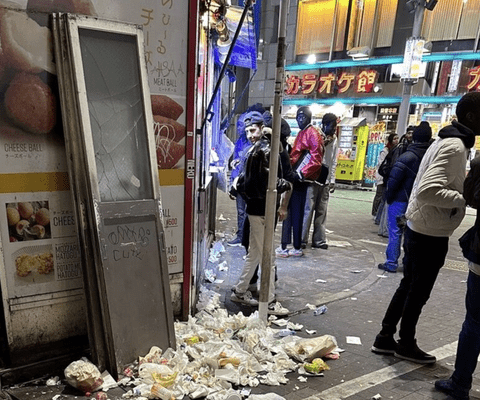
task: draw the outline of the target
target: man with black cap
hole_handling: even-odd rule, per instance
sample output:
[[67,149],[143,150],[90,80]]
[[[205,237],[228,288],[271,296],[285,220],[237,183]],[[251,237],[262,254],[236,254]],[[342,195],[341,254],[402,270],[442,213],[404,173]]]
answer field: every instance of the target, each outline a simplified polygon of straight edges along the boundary
[[326,113],[322,119],[321,128],[323,135],[325,149],[323,160],[323,164],[328,167],[328,175],[324,184],[312,183],[307,190],[307,197],[303,224],[302,243],[302,248],[305,248],[308,242],[310,227],[313,218],[314,228],[312,238],[312,248],[328,249],[328,245],[326,239],[326,221],[329,196],[335,189],[335,175],[337,162],[336,161],[338,148],[336,132],[337,124],[337,118],[335,114],[331,113]]
[[395,162],[389,175],[385,194],[388,207],[388,244],[386,250],[386,259],[385,263],[379,264],[377,268],[390,272],[396,272],[401,249],[401,243],[403,234],[404,226],[397,223],[403,218],[407,208],[410,195],[422,159],[429,146],[429,142],[432,136],[432,131],[428,122],[423,121],[413,130],[413,143],[409,145],[407,149]]
[[[282,227],[282,239],[281,248],[276,250],[277,256],[284,257],[292,256],[297,257],[303,256],[303,251],[301,247],[303,221],[307,190],[309,185],[308,181],[314,181],[319,177],[322,166],[324,148],[323,137],[319,129],[311,124],[312,116],[310,109],[306,106],[302,106],[297,110],[296,119],[300,130],[295,139],[290,156],[290,160],[295,172],[295,177],[293,188],[288,207],[289,218],[288,219],[291,223],[291,227]],[[293,231],[293,249],[287,250],[287,244],[290,243],[291,235],[291,231]]]
[[[248,151],[244,168],[236,183],[236,189],[246,200],[246,210],[250,224],[249,247],[244,266],[238,282],[235,286],[231,295],[232,301],[254,306],[258,306],[258,301],[253,298],[249,285],[257,267],[261,262],[264,237],[266,200],[266,195],[268,183],[270,148],[270,138],[263,132],[264,120],[261,113],[254,111],[245,116],[244,121],[247,138],[252,142],[252,146]],[[275,260],[272,256],[269,290],[269,313],[274,314],[288,313],[288,310],[274,303],[275,295],[274,281],[275,277]],[[277,178],[277,193],[282,193],[291,189],[291,184],[282,178]],[[278,176],[282,176],[281,164],[279,165]]]
[[[376,338],[371,350],[376,353],[385,354],[392,354],[400,358],[422,364],[436,363],[436,357],[421,350],[415,340],[416,328],[422,309],[429,297],[439,272],[445,261],[449,238],[462,221],[466,210],[466,202],[462,194],[465,179],[467,158],[469,151],[475,143],[475,136],[480,134],[480,92],[471,92],[464,95],[457,104],[456,111],[458,120],[440,130],[437,139],[432,143],[422,159],[411,193],[406,213],[407,223],[404,242],[404,276],[391,301],[382,322],[382,328]],[[394,336],[398,322],[400,322],[399,332],[400,340],[396,343]]]

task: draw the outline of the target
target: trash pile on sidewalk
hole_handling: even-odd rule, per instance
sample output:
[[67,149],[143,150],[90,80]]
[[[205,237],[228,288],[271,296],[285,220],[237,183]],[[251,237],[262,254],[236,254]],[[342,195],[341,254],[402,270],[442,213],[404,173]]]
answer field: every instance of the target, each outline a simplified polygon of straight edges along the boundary
[[[259,319],[257,312],[247,317],[242,314],[228,315],[227,310],[220,308],[219,294],[202,287],[195,317],[190,316],[188,322],[175,322],[177,350],[169,348],[164,351],[153,346],[147,355],[125,369],[124,376],[117,384],[129,389],[122,397],[139,399],[143,398],[178,399],[186,395],[194,399],[204,397],[210,400],[223,400],[233,393],[239,394],[242,387],[255,387],[260,384],[269,385],[280,385],[288,382],[287,373],[298,370],[302,375],[321,376],[323,370],[330,369],[321,357],[337,358],[335,337],[328,335],[306,339],[293,335],[281,335],[279,329],[272,329]],[[106,391],[99,373],[91,370],[85,375],[77,374],[76,380],[88,378],[88,388],[79,382],[72,382],[72,373],[66,378],[70,384],[84,391],[88,389]],[[248,397],[251,391],[243,389],[242,396]],[[98,391],[95,398],[103,399],[108,397],[99,397]]]

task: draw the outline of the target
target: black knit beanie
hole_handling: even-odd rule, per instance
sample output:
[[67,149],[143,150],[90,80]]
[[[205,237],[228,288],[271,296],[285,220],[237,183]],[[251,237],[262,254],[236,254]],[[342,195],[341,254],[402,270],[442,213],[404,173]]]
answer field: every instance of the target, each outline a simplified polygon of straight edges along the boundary
[[427,142],[431,139],[432,135],[432,131],[430,126],[428,122],[427,121],[423,121],[414,129],[413,134],[413,141],[416,142]]

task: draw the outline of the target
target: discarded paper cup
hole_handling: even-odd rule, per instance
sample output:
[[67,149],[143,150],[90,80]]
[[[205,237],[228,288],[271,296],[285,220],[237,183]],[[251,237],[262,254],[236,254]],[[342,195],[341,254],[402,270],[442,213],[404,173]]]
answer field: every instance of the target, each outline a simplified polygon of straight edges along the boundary
[[151,394],[157,398],[164,400],[171,400],[172,398],[172,392],[158,383],[156,383],[152,386],[151,393]]

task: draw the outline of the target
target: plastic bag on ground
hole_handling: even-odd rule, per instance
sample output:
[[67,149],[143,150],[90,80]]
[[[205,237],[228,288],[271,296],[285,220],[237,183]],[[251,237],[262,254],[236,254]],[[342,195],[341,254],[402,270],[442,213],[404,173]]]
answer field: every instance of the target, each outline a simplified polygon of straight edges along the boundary
[[248,397],[248,400],[286,400],[285,398],[277,394],[273,393],[269,393],[267,394],[263,394],[259,395],[253,394]]
[[155,363],[159,364],[163,362],[161,362],[162,356],[162,351],[159,347],[155,346],[152,346],[148,354],[144,357],[139,356],[139,364],[148,363]]
[[288,343],[285,347],[285,350],[289,356],[301,361],[311,361],[316,358],[320,358],[331,352],[337,346],[335,337],[329,335],[324,335],[319,337],[308,339],[301,339],[295,342]]
[[86,358],[82,358],[81,360],[75,361],[67,366],[64,371],[66,380],[68,384],[84,392],[92,392],[101,388],[103,381],[101,374],[97,367]]

